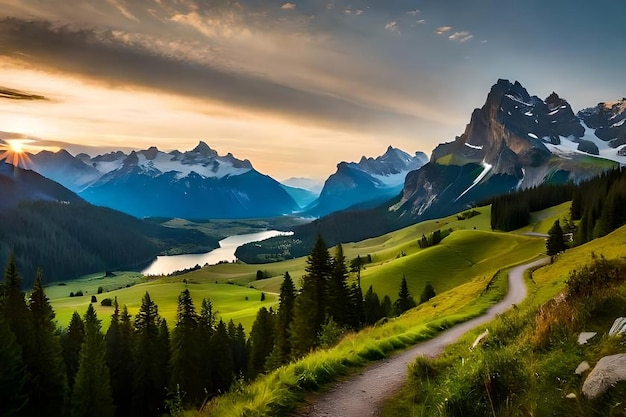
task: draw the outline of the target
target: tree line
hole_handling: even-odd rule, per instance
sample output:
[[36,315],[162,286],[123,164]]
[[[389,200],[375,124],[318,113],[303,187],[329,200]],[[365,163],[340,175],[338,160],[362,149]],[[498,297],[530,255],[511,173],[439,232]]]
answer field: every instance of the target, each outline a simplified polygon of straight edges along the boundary
[[511,231],[527,225],[530,220],[530,213],[548,208],[572,200],[569,222],[573,223],[579,221],[574,233],[574,244],[578,245],[607,234],[626,223],[626,168],[622,167],[602,174],[599,176],[578,184],[571,183],[562,185],[546,184],[520,191],[495,197],[489,201],[491,205],[491,226],[493,230]]
[[[28,288],[32,287],[37,265],[45,269],[47,278],[53,281],[73,278],[100,270],[111,270],[136,267],[150,261],[159,254],[173,247],[182,247],[198,250],[209,250],[220,246],[215,238],[209,237],[199,231],[176,229],[144,221],[108,208],[98,207],[85,203],[76,203],[66,204],[48,201],[21,202],[17,207],[0,210],[0,262],[5,264],[11,252],[15,252],[25,278],[24,285]],[[49,243],[42,246],[41,242]]]
[[[220,320],[209,299],[203,299],[198,312],[187,288],[179,294],[176,322],[171,331],[148,292],[143,297],[138,313],[132,318],[127,308],[114,301],[110,327],[103,333],[101,322],[91,304],[83,315],[75,311],[67,328],[57,329],[54,312],[44,291],[41,270],[37,273],[31,293],[24,293],[14,254],[10,256],[0,288],[0,416],[24,416],[41,415],[65,417],[100,416],[153,416],[174,413],[184,407],[200,407],[212,397],[228,390],[236,379],[249,379],[303,356],[313,349],[332,345],[347,331],[374,324],[383,318],[399,314],[417,305],[408,288],[406,278],[402,277],[398,299],[393,303],[387,295],[381,301],[371,285],[364,296],[360,286],[360,262],[353,262],[357,278],[349,285],[349,270],[340,244],[332,258],[320,237],[307,260],[306,272],[298,292],[288,272],[284,275],[277,310],[260,308],[248,338],[242,325]],[[429,283],[419,299],[423,303],[436,294]]]

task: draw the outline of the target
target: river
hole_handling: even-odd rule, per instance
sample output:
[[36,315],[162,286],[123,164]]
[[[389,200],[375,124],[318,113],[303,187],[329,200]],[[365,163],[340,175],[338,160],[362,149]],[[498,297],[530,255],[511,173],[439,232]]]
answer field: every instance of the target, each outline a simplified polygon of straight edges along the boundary
[[193,267],[197,265],[203,266],[206,264],[216,264],[222,261],[226,261],[231,262],[235,261],[235,251],[238,247],[247,243],[259,241],[282,235],[288,235],[292,233],[288,232],[283,232],[275,230],[269,230],[260,232],[231,236],[219,241],[220,247],[211,251],[200,254],[172,255],[173,256],[158,256],[156,260],[141,272],[145,275],[166,275],[173,272]]

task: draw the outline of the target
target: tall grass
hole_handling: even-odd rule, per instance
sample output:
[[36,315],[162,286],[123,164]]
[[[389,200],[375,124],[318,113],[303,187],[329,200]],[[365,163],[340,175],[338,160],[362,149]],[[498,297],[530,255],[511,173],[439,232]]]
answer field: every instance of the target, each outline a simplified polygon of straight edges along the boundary
[[[626,265],[623,249],[626,238],[626,226],[607,236],[562,254],[554,263],[534,272],[529,282],[531,289],[529,298],[517,307],[499,316],[487,325],[488,334],[475,349],[470,349],[473,341],[483,328],[471,332],[454,345],[448,347],[441,356],[435,359],[419,358],[410,368],[408,383],[399,395],[387,403],[383,415],[391,417],[410,416],[542,416],[546,415],[571,416],[626,416],[626,383],[619,383],[598,399],[588,400],[580,393],[586,375],[576,375],[573,370],[585,359],[592,365],[604,356],[624,352],[626,345],[626,336],[608,337],[608,330],[616,317],[626,315]],[[599,334],[584,345],[578,344],[577,337],[580,331],[595,331]],[[602,252],[608,259],[591,255]]]
[[[433,337],[440,331],[479,315],[485,311],[506,292],[506,273],[496,274],[496,279],[489,277],[480,277],[436,297],[399,317],[379,326],[373,327],[345,336],[337,346],[329,349],[315,351],[303,358],[259,378],[248,385],[240,386],[225,395],[216,398],[200,411],[200,415],[225,417],[246,416],[266,416],[285,415],[294,410],[298,403],[306,393],[319,390],[327,384],[337,380],[372,361],[384,358],[396,351]],[[485,291],[488,284],[490,289]]]

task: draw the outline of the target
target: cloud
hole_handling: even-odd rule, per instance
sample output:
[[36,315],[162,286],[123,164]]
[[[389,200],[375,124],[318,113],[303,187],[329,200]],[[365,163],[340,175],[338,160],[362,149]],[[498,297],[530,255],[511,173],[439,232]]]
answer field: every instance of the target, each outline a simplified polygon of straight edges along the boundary
[[[44,70],[62,73],[117,88],[138,88],[195,98],[245,111],[251,114],[268,114],[281,115],[289,119],[330,126],[341,126],[361,129],[365,126],[384,126],[416,123],[421,118],[408,111],[378,103],[380,98],[374,101],[363,101],[353,93],[314,88],[315,84],[284,82],[280,74],[273,74],[272,78],[231,66],[222,66],[182,54],[178,56],[174,50],[167,52],[159,52],[159,48],[151,49],[136,41],[119,36],[114,33],[83,29],[79,30],[67,26],[57,27],[47,22],[10,19],[0,20],[0,62],[4,59],[17,60],[27,56],[29,65]],[[389,30],[396,31],[398,27],[396,22],[390,22]],[[72,56],[71,60],[58,58]]]
[[296,9],[296,5],[293,3],[286,2],[288,3],[284,3],[280,8],[284,10],[294,10]]
[[354,10],[348,7],[344,10],[344,14],[349,15],[354,15],[359,16],[363,14],[365,12],[361,9],[354,9]]
[[420,19],[415,22],[418,24],[425,24],[426,22],[426,20],[424,19]]
[[470,40],[474,37],[470,32],[466,31],[458,31],[447,37],[451,40],[453,40],[458,41],[462,43],[466,42]]
[[415,16],[420,13],[420,10],[416,9],[415,10],[409,11],[406,13],[411,15],[414,16]]
[[436,34],[441,35],[446,33],[452,30],[452,27],[450,26],[440,26],[442,27],[438,27],[435,31]]
[[46,97],[39,95],[32,94],[13,89],[8,88],[0,86],[0,99],[25,100],[48,100]]
[[385,30],[386,30],[393,33],[399,33],[400,29],[400,27],[397,21],[391,21],[385,25]]

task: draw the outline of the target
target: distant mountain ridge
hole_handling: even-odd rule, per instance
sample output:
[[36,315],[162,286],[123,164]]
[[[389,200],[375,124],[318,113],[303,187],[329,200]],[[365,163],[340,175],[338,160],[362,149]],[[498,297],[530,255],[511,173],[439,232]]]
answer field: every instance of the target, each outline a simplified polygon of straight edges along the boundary
[[93,206],[63,186],[35,172],[0,162],[0,262],[6,263],[10,252],[14,251],[23,276],[25,286],[30,286],[38,267],[42,267],[46,281],[70,279],[89,273],[120,268],[133,268],[152,260],[159,254],[172,248],[207,251],[220,246],[218,240],[195,230],[174,229],[147,222],[108,208]]
[[419,168],[428,162],[428,157],[422,152],[417,152],[412,156],[402,150],[389,146],[384,154],[375,158],[363,156],[358,163],[352,162],[342,162],[337,165],[337,171],[328,178],[325,183],[318,200],[313,203],[306,209],[306,213],[315,216],[323,216],[336,211],[358,206],[376,205],[398,194],[401,190],[407,173]]
[[110,207],[138,217],[229,218],[268,217],[292,213],[300,208],[282,185],[270,177],[255,170],[250,161],[237,159],[231,153],[221,156],[201,140],[193,150],[185,152],[175,151],[165,153],[154,146],[142,151],[133,151],[128,154],[119,151],[93,157],[86,154],[79,154],[75,157],[62,150],[56,153],[44,152],[30,156],[31,163],[29,167],[65,185],[79,193],[84,199],[94,204]]

